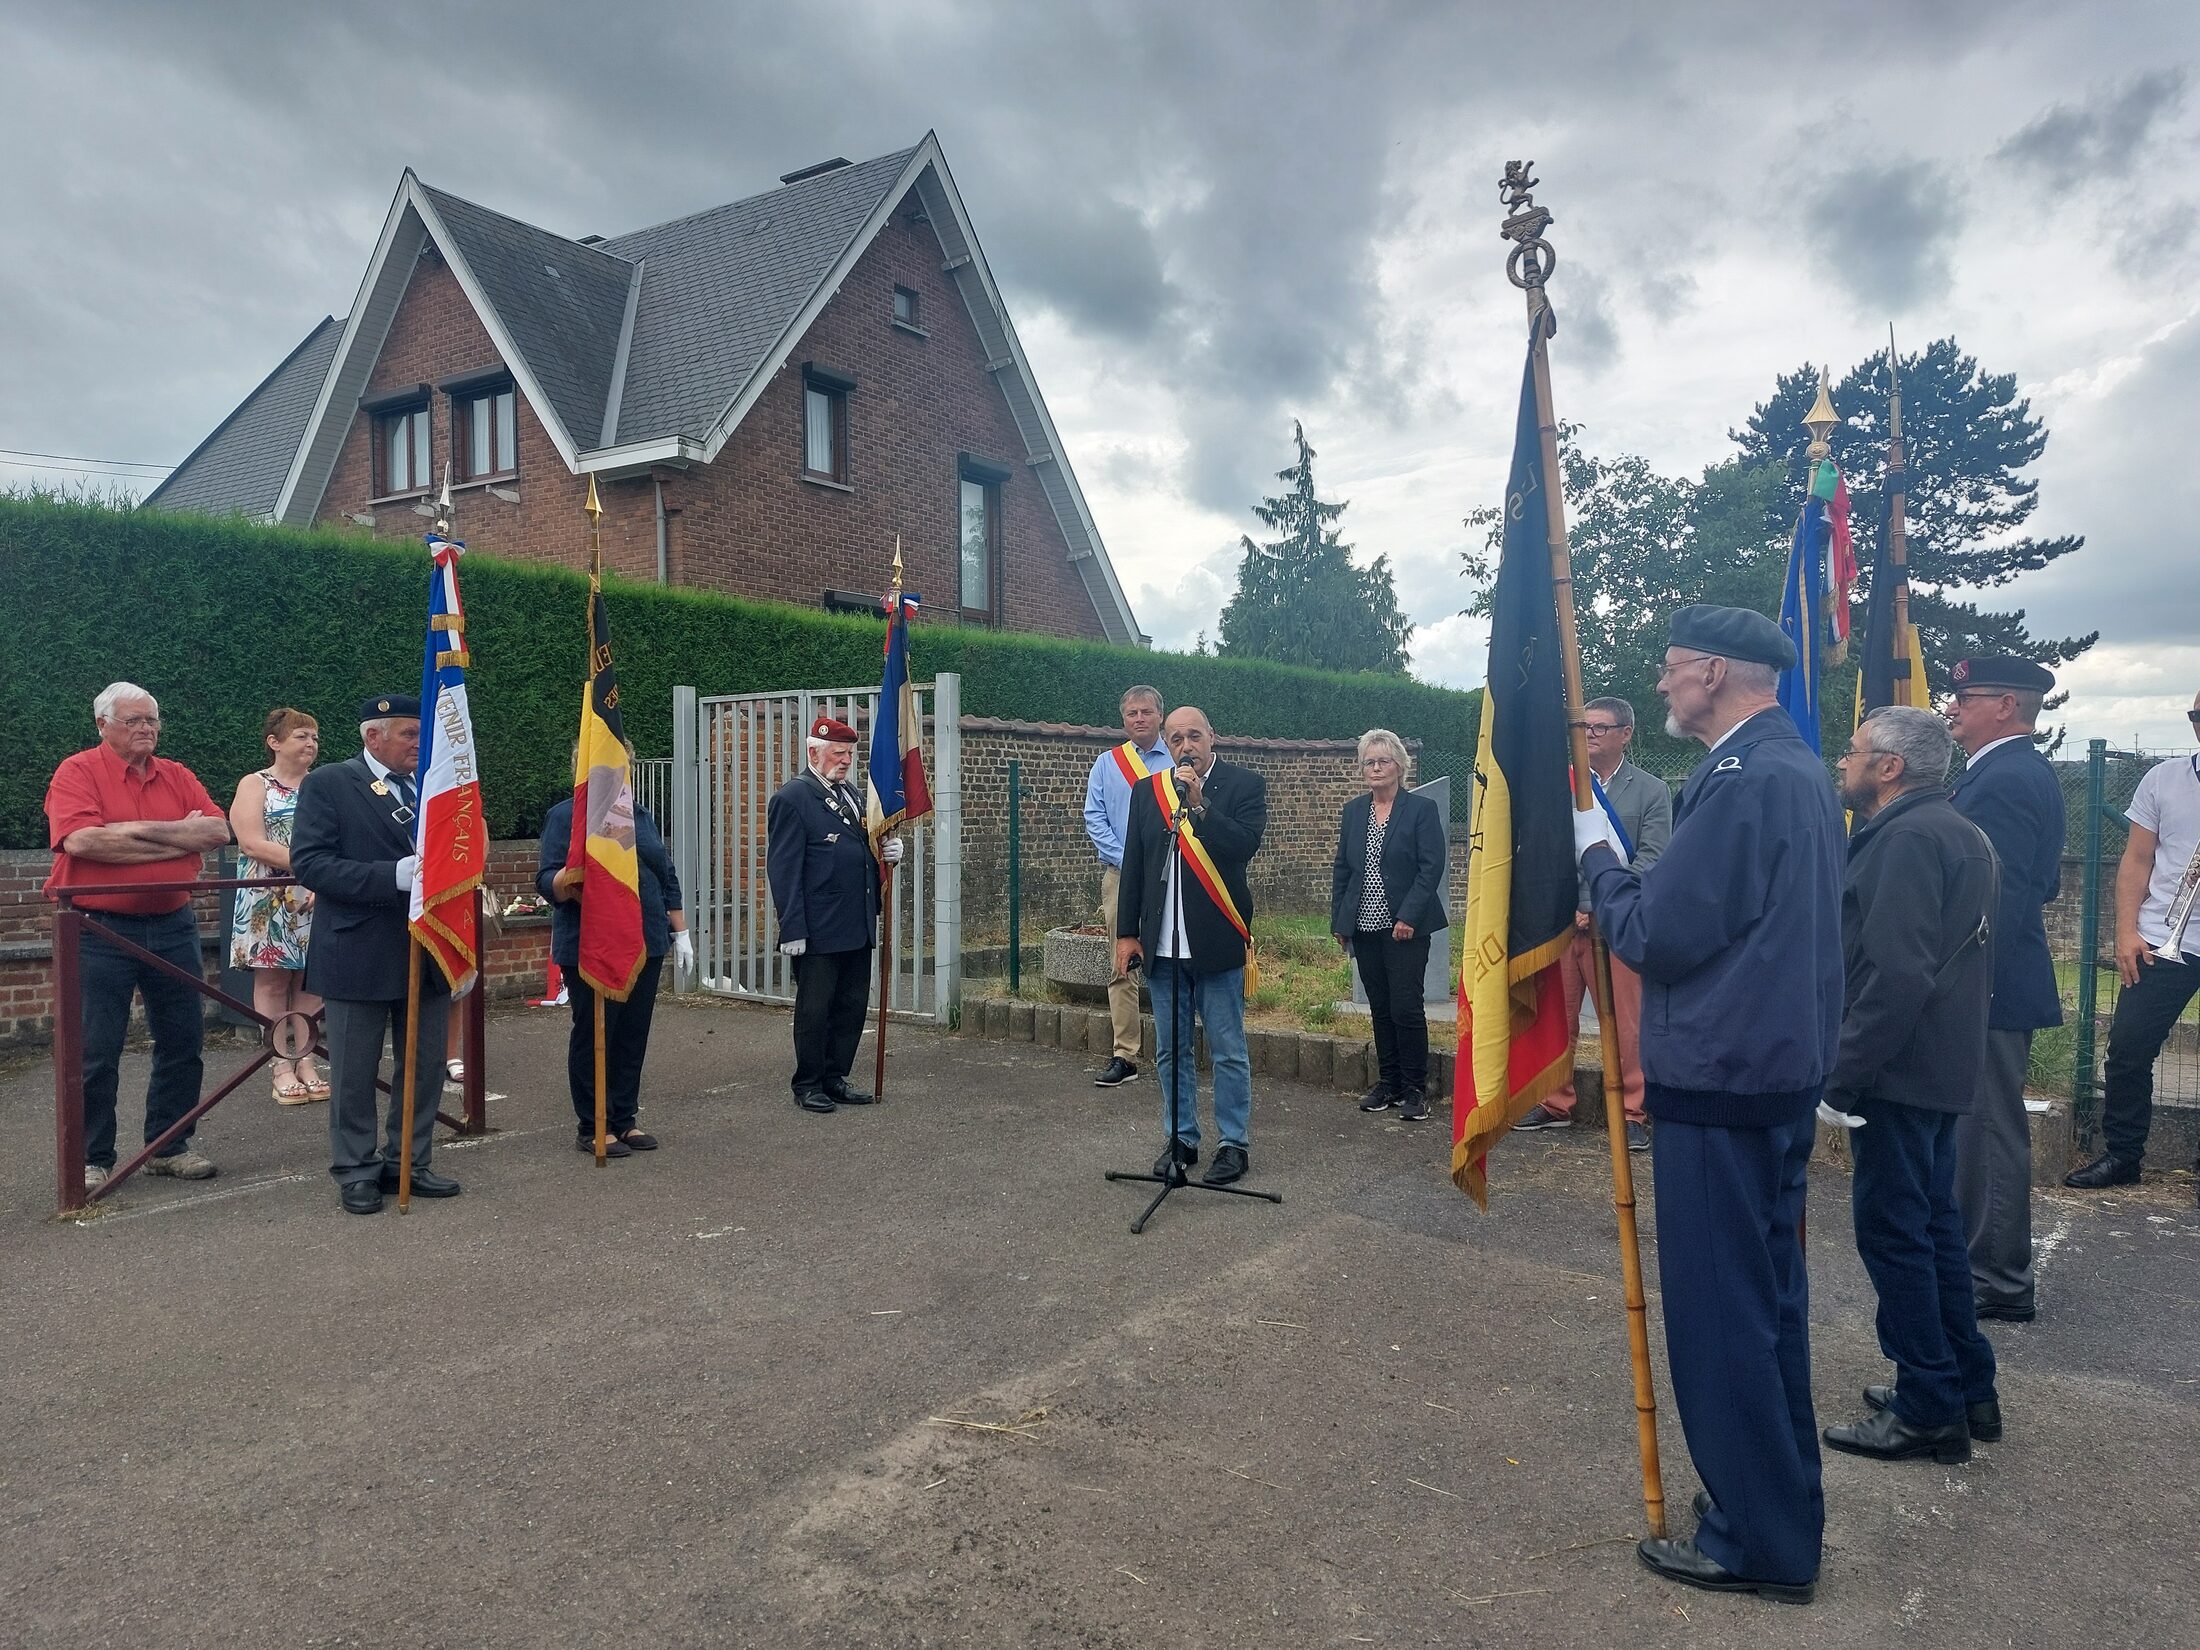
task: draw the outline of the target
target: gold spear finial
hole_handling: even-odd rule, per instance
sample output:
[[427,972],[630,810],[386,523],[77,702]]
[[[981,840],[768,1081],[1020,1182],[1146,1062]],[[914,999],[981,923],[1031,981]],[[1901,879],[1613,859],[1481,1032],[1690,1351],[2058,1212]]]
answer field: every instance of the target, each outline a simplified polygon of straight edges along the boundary
[[1813,405],[1802,421],[1814,436],[1806,451],[1806,456],[1813,461],[1822,461],[1830,457],[1830,434],[1842,422],[1830,399],[1830,385],[1827,373],[1821,368],[1817,397]]
[[585,513],[589,516],[593,527],[599,523],[603,510],[598,494],[595,476],[592,471],[588,478],[588,489],[583,508]]

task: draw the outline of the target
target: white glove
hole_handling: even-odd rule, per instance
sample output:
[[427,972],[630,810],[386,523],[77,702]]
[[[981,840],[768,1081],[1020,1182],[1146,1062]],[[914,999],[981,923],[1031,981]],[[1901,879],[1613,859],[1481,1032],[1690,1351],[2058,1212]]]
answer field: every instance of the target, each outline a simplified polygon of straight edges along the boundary
[[399,889],[409,891],[413,888],[417,869],[418,855],[408,855],[396,862],[395,869],[396,882]]
[[779,948],[782,954],[790,958],[802,956],[806,952],[807,946],[806,940],[797,940],[782,943]]
[[1820,1122],[1829,1126],[1845,1130],[1853,1130],[1866,1126],[1866,1119],[1840,1111],[1822,1100],[1817,1107],[1817,1117]]
[[1573,834],[1577,862],[1594,845],[1602,843],[1608,846],[1623,865],[1628,863],[1628,857],[1620,843],[1610,818],[1602,806],[1593,804],[1590,808],[1577,810],[1573,814]]
[[881,845],[881,858],[884,863],[897,864],[905,857],[906,843],[899,836],[890,836]]
[[692,936],[684,930],[673,933],[672,942],[676,972],[683,976],[692,976],[695,966],[695,949]]

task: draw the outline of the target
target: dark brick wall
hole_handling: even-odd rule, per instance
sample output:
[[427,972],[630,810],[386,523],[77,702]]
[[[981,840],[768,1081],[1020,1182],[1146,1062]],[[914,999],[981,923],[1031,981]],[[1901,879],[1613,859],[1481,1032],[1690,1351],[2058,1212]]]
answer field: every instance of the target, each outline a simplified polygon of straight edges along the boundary
[[[656,470],[669,514],[668,559],[671,583],[816,607],[825,588],[869,592],[883,588],[896,534],[902,538],[906,585],[926,597],[922,622],[959,623],[959,454],[969,453],[1013,472],[1001,488],[1001,625],[1012,630],[1097,639],[1104,633],[1012,419],[931,232],[896,211],[711,465]],[[518,399],[518,504],[497,500],[477,486],[459,492],[456,528],[469,545],[501,555],[587,566],[586,481],[570,474],[523,393]],[[369,395],[497,364],[496,350],[451,271],[431,249],[416,268],[369,381]],[[828,366],[857,380],[847,403],[849,487],[827,487],[803,479],[803,362]],[[416,537],[425,527],[409,500],[372,505],[371,418],[356,415],[320,508],[320,520],[337,525],[371,509],[378,536]],[[639,580],[656,578],[656,498],[651,476],[599,483],[606,567]],[[895,285],[918,291],[922,338],[891,324]],[[451,404],[438,395],[430,411],[435,470],[451,452]]]

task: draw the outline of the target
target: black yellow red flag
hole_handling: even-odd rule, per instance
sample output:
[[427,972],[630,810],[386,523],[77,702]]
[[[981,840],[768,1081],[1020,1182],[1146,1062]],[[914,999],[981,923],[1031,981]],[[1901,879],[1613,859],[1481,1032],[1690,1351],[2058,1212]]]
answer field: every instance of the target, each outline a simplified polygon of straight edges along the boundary
[[1459,1187],[1487,1207],[1486,1156],[1494,1141],[1565,1080],[1570,1070],[1572,1034],[1565,1021],[1559,962],[1573,936],[1577,885],[1572,849],[1572,806],[1564,681],[1549,542],[1546,492],[1558,479],[1545,474],[1533,376],[1534,336],[1523,380],[1493,602],[1491,638],[1475,765],[1462,957],[1452,1175]]
[[[584,868],[577,970],[587,985],[606,998],[622,1002],[628,999],[646,961],[629,753],[626,745],[602,586],[600,549],[592,543],[588,622],[588,665],[574,765],[574,803],[567,866]],[[591,475],[587,507],[593,522],[602,511]]]

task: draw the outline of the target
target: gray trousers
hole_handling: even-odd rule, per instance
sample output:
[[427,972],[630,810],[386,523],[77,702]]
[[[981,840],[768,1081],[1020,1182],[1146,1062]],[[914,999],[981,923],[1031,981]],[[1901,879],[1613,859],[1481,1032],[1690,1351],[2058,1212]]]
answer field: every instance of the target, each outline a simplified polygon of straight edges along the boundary
[[2023,1092],[2032,1032],[1990,1029],[1970,1111],[1959,1116],[1955,1137],[1955,1198],[1965,1226],[1975,1295],[1980,1302],[2025,1310],[2035,1306],[2030,1219],[2031,1151]]
[[[404,1001],[329,1000],[325,1004],[323,1020],[330,1056],[330,1111],[331,1173],[342,1185],[377,1180],[385,1164],[394,1172],[401,1160],[403,1054],[406,1005]],[[419,1005],[419,1048],[411,1161],[415,1171],[430,1167],[434,1126],[445,1076],[445,1034],[451,998],[439,991],[423,991]],[[376,1079],[386,1040],[398,1051],[385,1127],[378,1128]]]

